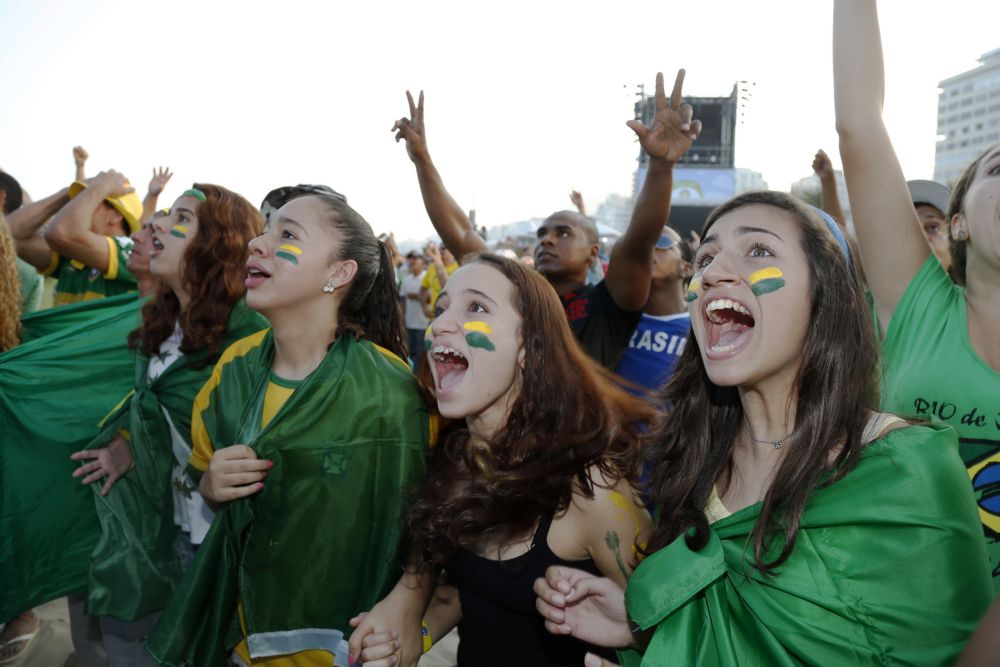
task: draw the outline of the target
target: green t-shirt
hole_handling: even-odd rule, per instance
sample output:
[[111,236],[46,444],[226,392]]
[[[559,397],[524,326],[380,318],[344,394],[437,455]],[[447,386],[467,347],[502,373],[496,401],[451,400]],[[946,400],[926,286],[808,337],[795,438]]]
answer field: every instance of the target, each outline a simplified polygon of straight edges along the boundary
[[17,257],[16,263],[20,287],[21,297],[21,307],[22,316],[34,312],[40,308],[43,288],[43,280],[34,267]]
[[964,288],[953,283],[932,254],[913,279],[896,308],[882,344],[883,361],[885,366],[882,395],[882,410],[951,425],[959,434],[961,456],[967,467],[976,497],[990,556],[995,588],[1000,593],[1000,374],[981,359],[970,344]]
[[119,295],[137,289],[137,280],[126,266],[133,244],[129,237],[106,237],[109,247],[109,262],[107,271],[103,273],[97,269],[53,252],[50,264],[42,273],[57,278],[53,306],[59,306],[84,301]]

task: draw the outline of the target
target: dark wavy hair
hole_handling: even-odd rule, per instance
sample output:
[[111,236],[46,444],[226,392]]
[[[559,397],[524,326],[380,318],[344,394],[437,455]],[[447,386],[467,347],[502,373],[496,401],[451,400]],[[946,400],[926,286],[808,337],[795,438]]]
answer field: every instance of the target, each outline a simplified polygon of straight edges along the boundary
[[[704,223],[703,238],[721,217],[746,206],[759,205],[774,207],[800,226],[801,246],[810,264],[810,319],[792,396],[796,417],[793,431],[786,441],[785,455],[764,498],[761,513],[747,544],[752,543],[755,569],[771,574],[792,552],[805,506],[815,489],[841,479],[857,464],[869,415],[878,405],[878,354],[873,325],[856,263],[850,262],[824,222],[814,212],[788,194],[762,191],[741,194],[716,208]],[[716,387],[707,375],[697,341],[690,340],[659,400],[672,407],[649,437],[650,455],[656,463],[651,486],[659,516],[646,552],[660,550],[682,535],[691,549],[698,551],[708,542],[709,526],[704,510],[713,487],[723,473],[731,480],[734,442],[745,421],[737,387]],[[778,543],[780,549],[772,560],[767,557]]]
[[408,356],[406,335],[403,318],[398,303],[398,290],[391,253],[383,242],[376,238],[369,223],[347,203],[345,198],[337,193],[303,191],[288,198],[285,202],[302,197],[313,197],[321,202],[329,214],[325,222],[336,234],[338,245],[338,260],[354,260],[357,264],[357,271],[339,305],[337,335],[350,334],[357,338],[364,338],[390,351],[405,360]]
[[959,241],[950,232],[950,223],[954,216],[965,213],[965,199],[969,189],[975,181],[978,169],[985,157],[997,148],[1000,144],[995,144],[982,153],[970,163],[952,189],[947,215],[949,227],[949,243],[952,262],[949,272],[954,282],[960,285],[966,285],[967,252],[969,240]]
[[[523,368],[517,371],[521,386],[505,424],[486,449],[471,446],[465,423],[455,423],[430,454],[428,478],[419,498],[413,503],[406,519],[406,544],[410,569],[435,571],[444,566],[457,548],[487,536],[503,543],[527,534],[541,516],[567,508],[575,489],[592,498],[594,484],[587,471],[595,465],[607,480],[636,480],[640,463],[641,425],[655,418],[651,406],[621,389],[612,374],[585,355],[573,337],[557,295],[544,278],[518,261],[486,253],[467,257],[462,264],[480,263],[499,270],[513,285],[513,304],[521,319],[519,334],[524,352]],[[418,373],[423,385],[432,386],[428,364],[422,364]]]
[[148,356],[155,355],[179,322],[183,333],[180,351],[189,355],[200,350],[208,350],[204,358],[188,360],[192,368],[202,368],[214,361],[227,328],[230,314],[234,306],[245,294],[246,267],[249,241],[262,233],[263,219],[258,210],[243,197],[221,186],[195,183],[193,187],[204,193],[206,200],[197,206],[198,230],[185,251],[182,262],[182,284],[190,296],[189,307],[182,311],[178,298],[168,286],[161,284],[152,300],[142,308],[142,326],[129,334],[129,345]]

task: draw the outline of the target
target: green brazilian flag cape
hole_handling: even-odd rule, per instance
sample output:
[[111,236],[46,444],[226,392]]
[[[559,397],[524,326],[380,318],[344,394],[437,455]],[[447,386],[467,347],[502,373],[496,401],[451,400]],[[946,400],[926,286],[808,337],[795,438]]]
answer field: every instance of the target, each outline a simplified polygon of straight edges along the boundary
[[33,312],[22,317],[20,335],[22,344],[67,328],[91,321],[95,318],[104,316],[108,312],[125,304],[135,303],[139,299],[137,291],[116,296],[79,302],[72,304],[50,308]]
[[856,468],[836,483],[815,492],[805,510],[793,552],[775,575],[762,575],[753,568],[753,547],[747,543],[762,508],[758,503],[712,524],[709,544],[693,553],[681,538],[648,557],[634,572],[625,595],[629,616],[644,630],[655,629],[644,656],[633,651],[619,652],[623,667],[673,665],[952,665],[993,597],[990,569],[975,503],[953,429],[911,425],[891,432],[867,446]]
[[70,475],[80,465],[69,458],[71,454],[84,448],[99,431],[98,423],[133,385],[134,352],[127,347],[127,334],[139,325],[142,302],[133,298],[130,302],[114,306],[85,321],[31,341],[0,355],[0,623],[43,602],[85,589],[88,562],[100,531],[91,491]]
[[235,343],[223,356],[194,404],[192,466],[205,470],[213,449],[245,443],[260,457],[274,462],[261,492],[227,504],[216,514],[210,531],[146,644],[151,655],[165,665],[222,666],[241,635],[236,618],[237,599],[242,601],[250,654],[255,658],[321,648],[334,654],[338,664],[346,664],[348,620],[384,597],[401,574],[398,545],[407,492],[423,481],[429,438],[428,413],[406,362],[367,341],[343,335],[333,344],[320,366],[298,387],[265,428],[261,428],[262,407],[270,375],[274,344],[269,330]]
[[[190,453],[191,414],[195,396],[212,374],[213,363],[195,370],[190,366],[206,360],[207,350],[182,355],[151,383],[148,379],[149,358],[140,352],[135,355],[134,389],[104,421],[102,431],[87,448],[102,448],[120,431],[128,432],[135,467],[118,481],[107,496],[100,496],[100,484],[92,484],[101,530],[91,561],[88,582],[87,610],[90,615],[111,616],[126,621],[132,621],[165,608],[181,575],[175,544],[181,533],[174,522],[172,483],[172,471],[175,461],[185,467]],[[268,321],[240,301],[233,307],[219,351],[223,351],[232,343],[266,327]],[[173,444],[170,425],[184,441],[184,448]]]

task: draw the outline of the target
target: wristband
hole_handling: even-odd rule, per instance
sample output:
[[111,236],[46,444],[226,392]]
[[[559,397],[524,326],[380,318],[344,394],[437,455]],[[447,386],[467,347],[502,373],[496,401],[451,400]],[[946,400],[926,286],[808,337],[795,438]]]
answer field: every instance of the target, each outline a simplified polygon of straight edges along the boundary
[[425,620],[421,622],[422,642],[422,653],[425,654],[430,650],[433,644],[433,640],[428,625]]

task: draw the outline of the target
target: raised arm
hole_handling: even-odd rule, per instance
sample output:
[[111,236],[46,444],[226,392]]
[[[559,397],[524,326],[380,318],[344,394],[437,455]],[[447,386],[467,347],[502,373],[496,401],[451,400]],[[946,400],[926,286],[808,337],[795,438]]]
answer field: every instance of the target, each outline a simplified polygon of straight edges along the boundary
[[669,217],[674,165],[685,153],[701,131],[701,121],[692,119],[693,110],[690,105],[680,103],[685,72],[682,68],[677,75],[669,104],[665,96],[662,72],[657,74],[655,100],[656,112],[649,128],[638,121],[628,121],[628,126],[636,133],[643,148],[649,157],[649,164],[644,183],[637,199],[630,223],[624,234],[613,247],[605,283],[616,304],[624,310],[636,311],[644,308],[649,295],[653,249]]
[[85,172],[85,164],[89,156],[88,152],[81,146],[75,146],[72,151],[75,165],[75,181],[84,181],[86,177]]
[[140,224],[144,224],[151,219],[157,208],[158,198],[173,175],[169,168],[165,167],[161,167],[153,169],[153,175],[149,183],[147,193],[142,201],[143,209]]
[[90,181],[89,185],[59,211],[44,233],[50,247],[60,254],[107,273],[110,259],[110,251],[107,236],[92,230],[93,214],[107,197],[117,197],[134,191],[121,173],[110,170],[101,173]]
[[928,246],[921,233],[902,170],[889,138],[882,116],[884,92],[884,69],[878,20],[875,0],[834,0],[833,50],[836,123],[840,141],[840,149],[858,243],[880,323],[884,332],[903,293],[929,254]]
[[411,92],[406,92],[411,117],[403,117],[396,121],[392,129],[396,134],[396,141],[405,140],[407,153],[415,166],[422,196],[427,213],[438,234],[455,257],[460,260],[464,255],[488,250],[486,243],[478,234],[464,211],[446,190],[440,175],[430,157],[427,147],[424,120],[424,94],[420,93],[418,103],[414,104]]
[[51,259],[51,250],[41,230],[45,223],[63,207],[69,200],[68,187],[63,189],[41,200],[24,205],[7,216],[8,226],[16,244],[18,254],[22,259],[40,270],[47,269]]
[[821,188],[820,208],[833,217],[840,226],[844,228],[846,219],[839,198],[834,170],[828,155],[821,149],[816,152],[812,166],[815,173],[820,180]]

